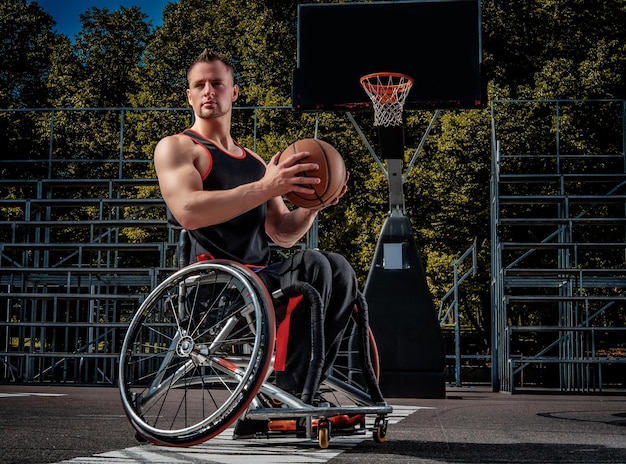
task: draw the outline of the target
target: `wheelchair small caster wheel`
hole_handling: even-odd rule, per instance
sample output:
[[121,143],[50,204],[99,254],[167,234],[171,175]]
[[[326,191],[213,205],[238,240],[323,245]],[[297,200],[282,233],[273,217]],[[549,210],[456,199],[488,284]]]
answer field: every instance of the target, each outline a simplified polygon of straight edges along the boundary
[[319,420],[318,425],[318,443],[320,448],[324,449],[328,448],[330,439],[330,430],[331,428],[330,421],[325,419],[323,420]]
[[382,419],[376,419],[375,423],[375,427],[373,433],[373,438],[374,442],[381,444],[386,441],[387,431],[387,426],[388,422],[386,419],[380,420]]

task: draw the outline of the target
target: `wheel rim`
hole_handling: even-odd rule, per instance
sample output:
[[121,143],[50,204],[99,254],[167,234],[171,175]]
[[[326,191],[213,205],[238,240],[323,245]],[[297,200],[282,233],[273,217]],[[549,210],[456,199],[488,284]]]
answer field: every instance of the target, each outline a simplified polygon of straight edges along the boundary
[[[207,439],[225,429],[249,403],[260,386],[273,351],[274,331],[273,311],[270,300],[247,271],[236,265],[212,262],[188,267],[168,278],[150,294],[134,317],[124,341],[120,363],[120,387],[124,409],[137,430],[151,441],[166,444],[189,444]],[[212,296],[205,300],[207,292]]]

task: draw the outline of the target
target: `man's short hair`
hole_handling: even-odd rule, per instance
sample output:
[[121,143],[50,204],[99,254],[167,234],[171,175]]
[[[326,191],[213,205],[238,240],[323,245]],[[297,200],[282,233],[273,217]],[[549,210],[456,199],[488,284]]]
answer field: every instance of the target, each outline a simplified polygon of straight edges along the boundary
[[208,49],[204,49],[192,63],[189,67],[187,73],[187,79],[189,83],[189,74],[190,72],[196,64],[204,62],[211,63],[217,61],[221,61],[227,68],[231,73],[233,77],[233,83],[235,78],[234,75],[234,67],[229,59],[225,55],[212,51]]

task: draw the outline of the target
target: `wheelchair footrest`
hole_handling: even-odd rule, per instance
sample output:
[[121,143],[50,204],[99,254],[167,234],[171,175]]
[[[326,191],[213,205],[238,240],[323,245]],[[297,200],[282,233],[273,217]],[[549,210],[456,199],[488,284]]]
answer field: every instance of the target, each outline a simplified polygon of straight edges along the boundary
[[300,418],[304,417],[325,418],[344,415],[351,416],[362,414],[363,415],[385,415],[393,412],[393,407],[385,403],[374,406],[360,406],[338,407],[334,406],[324,407],[283,408],[258,408],[250,410],[246,413],[246,418],[251,419],[262,419],[271,420]]

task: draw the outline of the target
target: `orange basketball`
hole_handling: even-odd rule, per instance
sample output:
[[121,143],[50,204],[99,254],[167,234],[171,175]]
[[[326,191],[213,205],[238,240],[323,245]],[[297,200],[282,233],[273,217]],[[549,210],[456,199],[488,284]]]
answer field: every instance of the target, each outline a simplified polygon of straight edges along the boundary
[[[323,140],[309,138],[299,140],[288,146],[280,155],[284,156],[305,151],[310,153],[309,157],[300,162],[307,163],[315,163],[319,165],[319,171],[299,173],[303,178],[302,184],[315,190],[314,194],[304,194],[296,192],[290,192],[284,196],[290,202],[298,207],[311,208],[328,205],[339,195],[346,181],[347,174],[343,159],[339,152],[331,145]],[[319,177],[321,181],[319,184],[306,184],[306,177]]]

